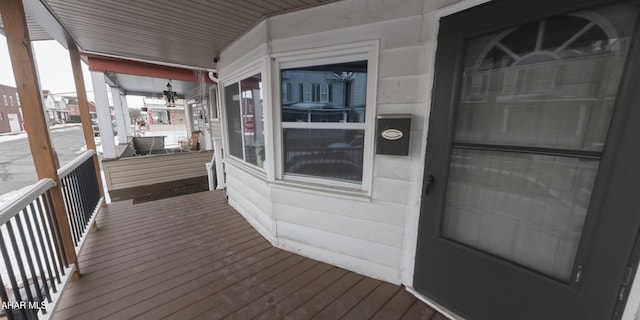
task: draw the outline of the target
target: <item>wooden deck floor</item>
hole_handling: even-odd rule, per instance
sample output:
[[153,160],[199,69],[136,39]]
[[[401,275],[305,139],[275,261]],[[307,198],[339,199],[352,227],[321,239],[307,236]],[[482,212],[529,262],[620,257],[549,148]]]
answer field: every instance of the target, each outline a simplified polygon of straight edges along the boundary
[[98,219],[100,231],[91,233],[79,258],[83,278],[70,284],[64,291],[54,319],[221,319],[310,319],[446,319],[398,286],[392,285],[272,247],[236,212],[226,203],[223,193],[218,191],[193,194],[134,205],[129,201],[112,203],[102,211]]

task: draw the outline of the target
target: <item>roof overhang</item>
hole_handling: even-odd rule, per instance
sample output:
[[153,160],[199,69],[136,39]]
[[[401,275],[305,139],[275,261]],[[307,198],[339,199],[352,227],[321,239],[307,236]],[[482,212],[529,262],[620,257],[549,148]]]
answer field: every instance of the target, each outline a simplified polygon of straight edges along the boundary
[[166,84],[170,82],[178,97],[182,98],[189,95],[189,93],[199,89],[203,92],[206,92],[206,87],[214,83],[210,77],[208,71],[202,70],[196,70],[129,60],[100,56],[89,54],[83,54],[82,58],[88,65],[90,71],[104,73],[106,82],[113,87],[118,87],[123,94],[152,97],[161,97],[166,89]]

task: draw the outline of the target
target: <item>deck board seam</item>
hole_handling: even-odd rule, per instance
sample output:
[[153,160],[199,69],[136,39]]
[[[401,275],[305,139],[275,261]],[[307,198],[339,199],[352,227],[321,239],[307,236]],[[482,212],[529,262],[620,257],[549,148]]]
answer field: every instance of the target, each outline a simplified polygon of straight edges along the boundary
[[[231,286],[232,286],[241,281],[253,275],[262,270],[257,270],[252,273],[247,275],[243,278],[237,279],[233,282],[228,284],[224,287],[220,288],[216,288],[215,292],[216,294]],[[212,283],[219,281],[221,279],[216,279],[200,285],[199,287],[193,288],[193,291],[203,288]],[[269,256],[262,258],[261,261],[267,260],[276,256],[277,255],[282,254],[282,251],[274,250],[275,252]],[[178,309],[171,313],[166,315],[163,319],[172,315],[184,309],[189,306],[185,306],[185,307]],[[192,301],[191,305],[202,300],[211,297],[208,296],[194,301]],[[262,267],[266,268],[270,266],[270,265],[278,263],[278,261],[275,261],[270,264]],[[144,311],[146,312],[139,313],[133,316],[134,317],[140,316],[140,315],[149,311],[149,310]],[[238,271],[231,273],[235,275]],[[266,250],[272,249],[276,248],[272,247]],[[257,264],[260,262],[256,262],[253,264]],[[231,275],[227,275],[228,278]]]
[[[276,273],[270,277],[261,279],[261,283],[260,283],[255,286],[251,287],[252,288],[261,286],[268,281],[273,279],[287,272],[291,272],[294,267],[304,263],[308,262],[308,260],[303,258],[299,261],[293,265]],[[277,286],[271,290],[267,291],[256,297],[251,301],[247,301],[243,304],[228,312],[223,318],[241,309],[257,300],[259,300],[270,292],[279,288],[290,281],[292,280],[290,279]],[[318,261],[310,260],[314,262],[313,263],[294,277],[294,278],[300,275],[305,273],[320,263]],[[211,310],[211,308],[203,312],[204,313],[209,313]]]
[[[333,267],[325,264],[321,262],[317,262],[302,273],[295,276],[276,287],[266,292],[262,295],[254,300],[255,301],[261,300],[266,297],[271,295],[278,290],[291,284],[297,284],[297,279],[308,275],[308,272],[313,269],[319,267],[326,267],[326,270],[319,273],[315,276],[306,280],[306,282],[302,283],[299,288],[295,286],[292,288],[291,293],[281,296],[278,301],[283,301],[303,287],[311,283],[322,276],[328,272],[332,270]],[[252,302],[246,304],[229,313],[229,314],[223,318],[226,319],[232,318],[233,314],[237,313],[242,310],[250,306]],[[264,313],[264,312],[259,312],[251,319],[254,319]],[[277,304],[276,302],[273,303]]]
[[[138,281],[130,282],[129,285],[144,281],[148,281],[154,277],[159,276],[163,274],[168,272],[173,271],[183,266],[184,265],[178,265],[170,269],[160,272],[148,277],[139,279]],[[113,290],[101,293],[92,298],[79,301],[74,301],[76,305],[87,302],[91,300],[96,299],[114,292],[128,287],[128,286],[118,287]],[[254,247],[250,247],[237,252],[238,255],[246,251],[254,250],[255,247],[260,248],[258,245]],[[195,261],[205,260],[219,252],[213,254],[205,256]],[[74,290],[74,295],[81,295],[87,291],[76,292]],[[90,288],[88,291],[94,290],[97,288]],[[266,250],[269,247],[264,246]],[[228,256],[224,258],[231,257]],[[144,289],[148,287],[143,287]],[[243,244],[239,244],[239,246]]]
[[[152,284],[151,286],[140,289],[132,293],[120,298],[115,301],[121,300],[126,297],[132,296],[145,290],[157,285],[159,284]],[[125,309],[132,307],[132,305],[130,305],[125,308],[119,309],[121,310],[116,310],[108,314],[103,315],[102,317],[111,317],[114,313],[119,312]],[[159,294],[164,293],[159,291],[159,293],[145,298],[136,302],[136,304],[146,301],[151,299]],[[168,289],[170,291],[175,288],[186,284],[194,279],[190,279],[189,281],[183,282],[175,286]],[[80,314],[74,315],[76,317],[96,309],[104,306],[96,306],[98,307],[86,311]],[[219,269],[215,269],[205,274],[206,275],[210,274]],[[271,256],[276,255],[279,253],[276,249]],[[251,258],[251,256],[244,259],[243,260]],[[269,250],[270,248],[266,249]],[[233,262],[236,263],[238,262]]]
[[[239,246],[243,244],[257,239],[258,245],[263,244],[269,244],[265,241],[258,235],[254,234],[250,232],[247,232],[247,240],[241,242],[233,245],[233,247]],[[215,254],[230,249],[228,248],[222,248],[219,250],[211,253],[203,257],[204,258],[208,257]],[[114,273],[110,273],[108,274],[102,275],[98,278],[92,279],[93,280],[97,280],[108,276],[112,276]],[[95,272],[103,270],[108,269],[112,266],[108,265],[105,268],[92,271]],[[243,238],[244,236],[243,234],[233,239]],[[117,273],[123,272],[127,270],[121,270],[115,273]],[[155,253],[150,253],[145,256],[150,256]],[[131,266],[132,269],[136,266]],[[249,231],[249,229],[245,231]],[[195,260],[197,261],[201,259]]]
[[[173,233],[164,238],[153,241],[144,242],[132,247],[123,248],[122,252],[111,252],[103,254],[95,253],[95,256],[90,256],[91,254],[84,255],[82,261],[86,267],[97,265],[107,262],[116,258],[121,259],[125,257],[140,257],[139,253],[143,250],[146,254],[144,256],[149,255],[155,249],[157,250],[168,244],[176,243],[177,244],[182,244],[187,241],[183,233]],[[194,231],[198,235],[217,232],[204,227],[202,228],[198,228]],[[234,231],[240,230],[242,229],[234,229]]]
[[376,289],[380,287],[383,283],[381,280],[376,286],[372,288],[372,290],[365,295],[357,302],[343,314],[340,318],[340,319],[344,319],[347,315],[359,305],[368,297],[375,292]]
[[[244,224],[243,221],[231,221],[222,225],[213,226],[209,225],[205,225],[199,221],[192,222],[194,223],[174,225],[170,225],[165,228],[161,228],[149,231],[146,235],[150,234],[155,237],[140,237],[136,236],[128,238],[125,238],[118,235],[113,235],[121,241],[111,243],[100,248],[88,247],[86,252],[83,247],[83,249],[80,256],[87,255],[90,253],[99,252],[117,248],[124,246],[128,248],[134,248],[139,245],[134,245],[135,242],[144,241],[143,244],[154,241],[158,237],[165,238],[162,236],[167,234],[158,234],[167,229],[171,230],[171,234],[175,234],[184,233],[185,230],[196,227],[196,229],[205,229],[218,231],[222,228],[232,226],[236,227]],[[111,239],[112,235],[108,235]],[[171,227],[177,228],[175,230]],[[121,247],[119,251],[122,251]],[[111,251],[107,252],[111,254]]]

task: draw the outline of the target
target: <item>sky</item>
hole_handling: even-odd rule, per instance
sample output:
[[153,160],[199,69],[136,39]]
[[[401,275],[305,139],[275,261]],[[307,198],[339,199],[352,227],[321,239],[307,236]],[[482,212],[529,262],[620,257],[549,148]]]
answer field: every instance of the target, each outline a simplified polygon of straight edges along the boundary
[[[48,90],[54,94],[67,95],[75,95],[75,85],[68,51],[56,41],[38,41],[32,42],[32,45],[39,74],[41,89]],[[0,84],[2,84],[15,87],[15,81],[7,45],[6,38],[0,34]],[[87,66],[83,61],[82,66],[88,99],[93,102],[93,87],[90,74]],[[127,96],[127,100],[129,107],[142,107],[141,97],[133,97]]]
[[[75,93],[75,87],[69,55],[65,48],[55,41],[37,41],[32,43],[33,49],[40,78],[41,86],[41,90],[49,90],[53,93],[63,94],[72,92]],[[15,82],[7,45],[5,36],[0,35],[0,83],[15,87]],[[83,71],[87,90],[91,91],[92,87],[87,66],[83,63]]]

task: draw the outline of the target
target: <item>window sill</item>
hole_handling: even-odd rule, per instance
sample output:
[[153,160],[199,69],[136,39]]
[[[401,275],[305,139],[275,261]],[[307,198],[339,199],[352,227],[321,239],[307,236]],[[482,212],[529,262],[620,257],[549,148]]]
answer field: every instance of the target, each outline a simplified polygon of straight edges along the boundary
[[231,157],[226,157],[223,161],[225,165],[229,165],[235,167],[235,168],[251,175],[266,182],[267,178],[266,172],[262,169],[254,165],[246,163],[244,161]]
[[273,182],[269,182],[265,171],[257,167],[232,157],[227,157],[224,161],[225,165],[229,165],[266,183],[271,187],[276,189],[306,193],[321,196],[337,198],[363,202],[367,203],[371,202],[371,195],[369,191],[363,190],[358,187],[353,187],[346,185],[340,186],[330,185],[326,183],[322,183],[307,181],[297,180],[285,177],[285,179]]
[[272,187],[274,188],[291,191],[302,192],[316,195],[332,197],[363,202],[371,202],[371,196],[368,191],[362,190],[357,188],[353,188],[341,186],[330,186],[326,184],[321,184],[310,182],[305,182],[288,179],[278,180],[272,183]]

